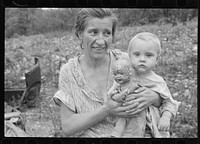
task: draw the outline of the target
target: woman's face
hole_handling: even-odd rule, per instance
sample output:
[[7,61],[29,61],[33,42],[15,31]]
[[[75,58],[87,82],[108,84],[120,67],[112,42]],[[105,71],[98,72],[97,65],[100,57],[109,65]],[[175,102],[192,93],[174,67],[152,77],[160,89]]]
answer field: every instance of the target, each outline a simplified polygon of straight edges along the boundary
[[80,33],[80,37],[82,40],[83,41],[82,46],[84,50],[85,55],[86,55],[89,57],[97,59],[100,58],[104,57],[106,53],[112,42],[112,21],[110,17],[106,17],[102,19],[98,18],[89,18],[87,22],[87,24],[83,32]]

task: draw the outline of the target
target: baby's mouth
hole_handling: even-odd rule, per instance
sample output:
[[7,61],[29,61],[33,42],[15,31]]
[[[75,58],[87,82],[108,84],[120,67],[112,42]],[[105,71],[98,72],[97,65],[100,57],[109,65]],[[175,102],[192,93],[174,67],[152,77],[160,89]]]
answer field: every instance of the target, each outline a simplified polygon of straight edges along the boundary
[[140,64],[139,67],[146,68],[146,65]]

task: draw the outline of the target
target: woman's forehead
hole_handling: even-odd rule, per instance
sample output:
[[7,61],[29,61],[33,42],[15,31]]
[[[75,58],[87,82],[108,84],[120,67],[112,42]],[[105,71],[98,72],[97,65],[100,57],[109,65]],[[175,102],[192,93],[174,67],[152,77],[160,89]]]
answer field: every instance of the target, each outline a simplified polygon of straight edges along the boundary
[[86,28],[85,26],[86,29],[91,28],[101,28],[110,29],[111,31],[112,27],[112,19],[109,17],[102,18],[98,18],[90,17],[87,21]]

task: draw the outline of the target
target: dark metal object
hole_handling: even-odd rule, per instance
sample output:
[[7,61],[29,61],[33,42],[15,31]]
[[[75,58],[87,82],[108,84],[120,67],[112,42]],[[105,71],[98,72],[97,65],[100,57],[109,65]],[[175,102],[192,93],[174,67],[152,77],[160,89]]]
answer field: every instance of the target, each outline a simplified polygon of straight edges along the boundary
[[21,107],[22,103],[24,100],[28,101],[35,98],[35,97],[39,95],[41,86],[41,71],[40,67],[39,60],[38,58],[35,58],[35,66],[27,73],[25,73],[25,76],[26,88],[5,88],[5,102],[7,102],[10,106],[17,107]]

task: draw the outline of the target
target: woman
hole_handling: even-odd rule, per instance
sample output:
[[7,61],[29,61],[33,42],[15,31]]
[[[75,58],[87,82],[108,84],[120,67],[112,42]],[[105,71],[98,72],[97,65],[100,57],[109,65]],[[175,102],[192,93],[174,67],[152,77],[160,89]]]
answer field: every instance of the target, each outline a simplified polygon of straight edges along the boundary
[[114,81],[111,69],[113,62],[117,59],[128,56],[127,54],[120,51],[110,50],[112,42],[114,41],[117,19],[115,15],[109,9],[93,9],[90,8],[86,9],[82,9],[77,15],[75,29],[76,30],[75,34],[81,41],[81,47],[84,54],[69,60],[68,63],[63,66],[60,72],[59,79],[59,89],[54,96],[54,102],[60,106],[61,123],[63,132],[66,136],[93,137],[109,137],[113,129],[116,122],[116,117],[134,117],[150,105],[159,106],[161,99],[158,94],[144,87],[138,90],[138,94],[128,95],[126,100],[123,104],[116,102],[111,99],[111,95],[115,95],[114,91],[108,94],[107,93]]

